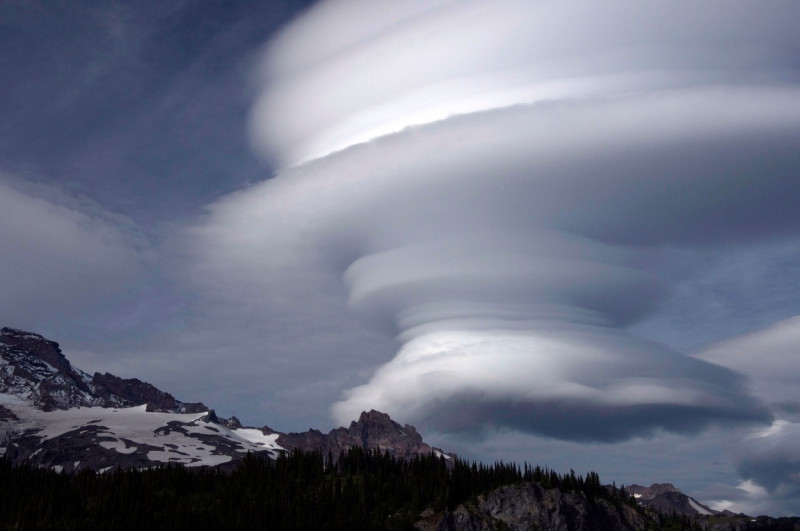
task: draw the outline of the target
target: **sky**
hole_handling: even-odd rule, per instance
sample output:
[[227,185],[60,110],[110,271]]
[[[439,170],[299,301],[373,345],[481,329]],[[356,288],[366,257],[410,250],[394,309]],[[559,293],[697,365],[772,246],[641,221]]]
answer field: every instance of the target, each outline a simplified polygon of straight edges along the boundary
[[53,338],[77,367],[146,380],[186,401],[202,400],[222,415],[288,432],[344,426],[365,410],[377,409],[418,428],[427,441],[468,459],[525,461],[582,473],[593,470],[616,484],[670,482],[715,508],[774,515],[800,515],[800,208],[800,12],[796,1],[603,2],[395,0],[100,2],[62,3],[11,0],[0,9],[0,249],[0,322]]

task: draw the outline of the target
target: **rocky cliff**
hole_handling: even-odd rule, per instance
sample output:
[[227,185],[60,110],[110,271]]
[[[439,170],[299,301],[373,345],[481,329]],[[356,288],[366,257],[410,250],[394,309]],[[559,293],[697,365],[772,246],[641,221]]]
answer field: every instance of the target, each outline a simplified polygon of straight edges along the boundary
[[540,531],[638,530],[646,528],[646,521],[642,514],[633,507],[601,498],[589,498],[585,493],[565,492],[558,489],[545,489],[535,483],[527,483],[502,487],[485,496],[479,497],[476,503],[464,504],[444,515],[436,528],[437,531],[490,531],[498,529],[525,530],[536,529]]
[[207,411],[207,407],[201,403],[185,403],[147,383],[136,379],[125,379],[109,374],[96,373],[92,376],[72,366],[61,351],[59,344],[33,333],[5,327],[0,330],[0,393],[8,393],[24,399],[43,411],[64,410],[77,407],[131,407],[146,404],[149,411],[187,413]]
[[0,332],[0,452],[13,460],[69,471],[85,468],[98,470],[113,467],[144,468],[162,463],[178,463],[189,466],[235,467],[249,451],[273,458],[292,450],[317,451],[337,459],[340,453],[352,447],[379,450],[400,458],[443,453],[426,444],[413,426],[399,424],[383,413],[376,411],[365,412],[347,428],[341,427],[324,434],[317,430],[286,434],[267,428],[244,427],[236,418],[220,418],[200,402],[184,402],[148,383],[135,378],[125,379],[108,373],[89,375],[71,365],[57,344],[37,334],[4,327]]
[[324,434],[316,429],[301,433],[279,434],[277,441],[284,448],[308,451],[319,450],[326,455],[330,453],[335,461],[341,452],[353,447],[360,447],[371,450],[380,450],[398,458],[409,458],[419,455],[428,455],[432,453],[443,456],[447,459],[452,459],[453,455],[447,454],[423,442],[422,437],[413,426],[400,424],[392,420],[387,414],[373,410],[362,413],[358,421],[353,421],[348,428],[341,427]]

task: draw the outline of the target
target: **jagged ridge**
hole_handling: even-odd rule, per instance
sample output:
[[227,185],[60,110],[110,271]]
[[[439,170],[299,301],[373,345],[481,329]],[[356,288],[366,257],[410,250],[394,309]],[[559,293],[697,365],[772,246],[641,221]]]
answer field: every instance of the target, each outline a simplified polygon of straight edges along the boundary
[[187,466],[215,466],[229,468],[237,466],[247,452],[260,452],[270,459],[291,450],[319,451],[337,460],[341,452],[353,447],[380,450],[405,459],[418,455],[445,455],[425,443],[414,427],[395,422],[386,414],[375,411],[365,412],[347,428],[337,428],[326,434],[313,430],[303,433],[281,433],[266,427],[243,427],[236,417],[220,418],[202,403],[183,402],[150,384],[135,378],[125,379],[108,373],[89,375],[71,365],[56,343],[37,334],[4,327],[0,332],[0,452],[18,462],[24,461],[68,471],[84,468],[132,467],[142,468],[165,462],[181,463]]
[[12,394],[28,401],[42,411],[64,410],[76,407],[130,407],[147,404],[149,411],[188,413],[207,411],[207,407],[201,403],[185,403],[147,383],[136,379],[125,379],[106,373],[96,373],[92,376],[72,366],[61,351],[59,344],[40,335],[12,328],[5,327],[0,330],[0,393]]

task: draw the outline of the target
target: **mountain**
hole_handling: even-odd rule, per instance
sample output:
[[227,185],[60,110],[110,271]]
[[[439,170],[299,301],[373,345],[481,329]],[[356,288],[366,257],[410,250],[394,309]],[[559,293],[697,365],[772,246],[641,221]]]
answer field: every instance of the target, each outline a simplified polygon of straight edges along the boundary
[[403,426],[391,419],[387,414],[373,410],[361,413],[360,420],[351,422],[348,428],[341,427],[333,430],[327,434],[323,434],[316,429],[301,433],[278,434],[277,443],[285,448],[309,451],[318,450],[326,455],[330,453],[335,458],[341,452],[353,447],[360,447],[372,450],[378,449],[395,457],[408,459],[418,455],[432,454],[443,457],[448,460],[452,459],[453,454],[445,454],[440,449],[434,448],[423,442],[421,435],[417,433],[415,427],[407,424]]
[[224,419],[200,402],[184,402],[146,382],[97,373],[92,376],[72,366],[56,343],[37,334],[5,327],[0,332],[0,452],[16,462],[28,461],[33,464],[68,471],[86,468],[105,470],[112,467],[146,468],[163,463],[179,463],[189,467],[206,466],[234,468],[249,451],[271,458],[295,450],[317,450],[337,458],[341,452],[352,447],[381,450],[402,458],[432,454],[453,458],[425,444],[413,426],[403,426],[378,411],[365,412],[347,428],[338,428],[327,434],[314,430],[303,433],[282,433],[267,427],[245,427],[234,417]]
[[148,403],[148,411],[180,413],[194,413],[208,410],[202,403],[186,403],[176,400],[173,396],[137,379],[123,379],[113,375],[96,373],[91,377],[86,373],[73,367],[60,350],[58,343],[48,340],[37,334],[4,327],[0,331],[0,392],[16,396],[45,412],[81,407],[130,407]]
[[647,487],[634,484],[625,487],[626,491],[637,499],[643,507],[649,507],[661,512],[692,516],[701,515],[717,515],[730,514],[712,509],[683,493],[673,485],[669,483],[655,483]]
[[547,490],[537,483],[524,483],[500,487],[486,495],[478,497],[476,501],[459,505],[455,510],[446,512],[436,527],[436,531],[491,531],[497,529],[544,529],[577,531],[600,530],[619,530],[632,531],[647,528],[655,523],[636,508],[622,503],[618,500],[588,495],[584,492],[553,488]]
[[[463,530],[516,529],[562,530],[687,528],[696,524],[707,529],[800,529],[800,519],[753,518],[714,511],[669,484],[629,485],[623,492],[601,486],[595,473],[584,478],[528,471],[524,477],[516,466],[476,467],[427,444],[413,426],[400,424],[378,411],[363,412],[358,420],[329,432],[282,433],[267,427],[244,427],[235,417],[221,418],[200,402],[184,402],[144,381],[97,373],[90,375],[71,365],[56,343],[36,334],[6,327],[0,330],[0,457],[0,474],[7,474],[4,502],[13,495],[20,505],[15,518],[27,510],[32,523],[41,522],[29,499],[42,503],[38,477],[48,485],[58,478],[68,489],[85,488],[100,475],[54,474],[88,469],[103,473],[110,469],[147,469],[166,480],[178,473],[156,466],[174,462],[192,468],[235,470],[231,475],[205,475],[205,483],[178,482],[191,491],[208,487],[214,482],[231,481],[231,489],[242,488],[236,474],[243,469],[259,470],[259,460],[247,459],[248,454],[261,455],[268,461],[287,454],[282,472],[260,476],[255,486],[270,479],[287,482],[276,474],[303,469],[308,476],[288,481],[296,490],[296,498],[285,498],[287,483],[265,487],[265,493],[282,493],[276,501],[309,513],[318,510],[318,499],[308,493],[312,480],[323,493],[341,496],[342,515],[349,518],[368,509],[375,518],[401,517],[421,530]],[[102,490],[113,485],[127,489],[125,475],[103,475],[110,483],[97,483],[93,501],[106,500],[101,516],[120,507],[117,494],[105,496]],[[293,451],[315,451],[342,461],[333,468],[322,456]],[[351,449],[381,450],[381,456],[371,453],[347,454]],[[31,490],[18,493],[25,479]],[[395,489],[393,494],[380,494],[379,489]],[[74,517],[83,522],[84,514],[79,510]],[[65,506],[58,500],[52,500],[52,507]],[[296,513],[283,528],[292,527]],[[25,462],[34,467],[12,467]],[[260,511],[263,504],[259,501],[253,511]],[[19,529],[18,519],[8,525]],[[240,517],[239,510],[225,517]],[[215,490],[201,499],[220,494]],[[373,473],[380,468],[387,476]]]

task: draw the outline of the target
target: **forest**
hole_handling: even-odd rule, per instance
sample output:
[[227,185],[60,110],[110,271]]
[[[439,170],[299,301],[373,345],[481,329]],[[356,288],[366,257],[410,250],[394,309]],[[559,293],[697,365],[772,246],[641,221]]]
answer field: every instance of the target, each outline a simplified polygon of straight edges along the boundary
[[[635,500],[616,487],[603,487],[597,474],[591,471],[584,477],[573,472],[563,475],[543,467],[500,462],[489,465],[458,460],[449,465],[443,457],[428,456],[405,460],[376,451],[353,448],[334,459],[330,454],[293,452],[272,461],[248,453],[241,466],[227,473],[211,468],[190,469],[172,464],[143,470],[119,469],[101,473],[86,469],[71,474],[25,464],[13,465],[7,458],[0,459],[0,530],[62,529],[218,529],[323,530],[412,529],[425,509],[440,513],[501,486],[523,482],[535,482],[546,488],[583,492],[591,501],[602,497],[617,506],[623,503],[637,508]],[[672,515],[649,516],[658,529],[692,529],[692,524],[687,518]]]

